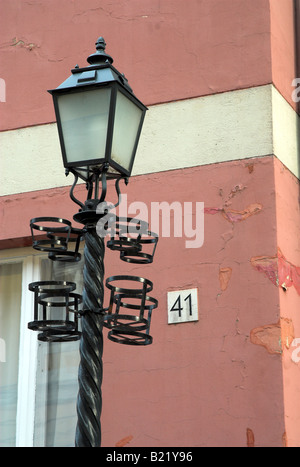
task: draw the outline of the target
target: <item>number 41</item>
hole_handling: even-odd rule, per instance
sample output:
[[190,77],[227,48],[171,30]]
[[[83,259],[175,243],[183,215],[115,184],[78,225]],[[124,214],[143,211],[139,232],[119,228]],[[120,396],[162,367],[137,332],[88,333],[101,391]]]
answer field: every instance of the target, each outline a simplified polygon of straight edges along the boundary
[[168,324],[183,322],[194,321],[198,320],[198,312],[197,293],[197,289],[187,289],[189,290],[184,290],[168,292]]
[[[181,305],[181,300],[182,298],[180,294],[178,297],[171,308],[170,311],[178,311],[178,315],[180,319],[181,317],[181,313],[183,309],[183,308]],[[192,316],[192,298],[191,292],[185,299],[184,297],[184,301],[187,301],[188,299],[189,316]]]

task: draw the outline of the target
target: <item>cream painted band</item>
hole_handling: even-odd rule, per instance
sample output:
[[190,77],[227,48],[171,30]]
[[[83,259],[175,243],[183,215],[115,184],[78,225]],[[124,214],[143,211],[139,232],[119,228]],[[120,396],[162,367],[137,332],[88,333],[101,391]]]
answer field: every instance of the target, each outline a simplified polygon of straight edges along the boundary
[[[298,153],[298,143],[297,136],[300,119],[290,106],[272,85],[258,87],[152,106],[147,113],[134,168],[134,175],[164,171],[174,169],[275,154],[293,173],[299,177]],[[73,176],[65,177],[61,157],[56,124],[48,124],[9,131],[0,133],[0,196],[51,188],[73,184]]]

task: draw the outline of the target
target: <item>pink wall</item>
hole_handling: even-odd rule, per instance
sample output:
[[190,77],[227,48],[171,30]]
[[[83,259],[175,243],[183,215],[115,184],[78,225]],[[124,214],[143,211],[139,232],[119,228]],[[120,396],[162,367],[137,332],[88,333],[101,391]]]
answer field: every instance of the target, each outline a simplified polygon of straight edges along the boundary
[[0,107],[0,131],[55,121],[50,95],[45,91],[56,87],[67,78],[71,70],[78,62],[80,66],[86,65],[86,57],[94,51],[94,44],[99,35],[103,35],[107,43],[107,51],[114,57],[116,68],[125,74],[138,97],[147,105],[270,83],[272,79],[271,62],[269,0],[212,0],[208,2],[173,0],[166,2],[155,0],[109,1],[87,0],[83,2],[68,0],[57,0],[32,2],[24,0],[8,1],[0,0],[1,20],[1,77],[6,83],[6,103]]
[[298,77],[297,73],[296,62],[295,27],[294,17],[295,13],[294,0],[270,0],[271,36],[272,66],[272,80],[275,86],[287,101],[296,109],[296,105],[292,98],[292,92],[295,88],[292,84],[293,79]]
[[281,337],[284,343],[282,359],[284,382],[284,400],[285,408],[287,440],[289,447],[299,447],[300,431],[299,419],[300,409],[300,387],[299,370],[300,366],[299,355],[300,341],[296,341],[300,336],[300,251],[299,230],[300,224],[299,201],[299,181],[276,160],[275,165],[275,173],[277,224],[277,243],[285,257],[278,263],[279,275],[279,287],[280,309],[281,315],[289,325],[289,332]]
[[[153,345],[143,348],[133,348],[112,343],[105,339],[102,428],[103,432],[103,446],[114,446],[119,443],[135,446],[247,446],[254,442],[255,446],[281,446],[285,435],[282,354],[279,322],[280,316],[278,289],[253,260],[263,255],[272,256],[277,252],[277,215],[275,199],[274,168],[278,170],[275,158],[268,157],[243,161],[231,162],[132,178],[126,190],[129,204],[134,201],[145,201],[150,208],[150,202],[201,201],[205,202],[205,238],[203,247],[198,249],[185,249],[184,238],[160,238],[155,260],[152,265],[131,267],[120,261],[116,252],[106,251],[106,276],[122,273],[144,276],[154,282],[153,296],[159,300],[159,308],[154,311],[151,333],[154,339]],[[31,217],[42,215],[62,216],[70,219],[77,208],[68,198],[67,192],[61,189],[51,193],[46,191],[27,194],[11,201],[11,209],[5,209],[5,213],[13,219],[16,212],[20,215],[11,230],[11,237],[25,235],[24,229]],[[167,325],[167,291],[197,287],[199,295],[199,322]]]
[[[126,189],[129,201],[145,201],[148,207],[155,201],[205,202],[205,241],[200,249],[185,249],[185,238],[160,238],[155,261],[151,266],[129,267],[118,259],[118,253],[106,251],[106,275],[130,273],[147,277],[156,284],[152,295],[159,300],[159,307],[154,313],[152,324],[153,345],[145,348],[124,347],[105,340],[102,430],[104,446],[128,445],[133,446],[299,446],[299,386],[297,382],[299,367],[293,359],[293,340],[300,336],[298,279],[300,266],[298,234],[299,221],[298,182],[273,156],[133,177]],[[51,99],[46,90],[57,86],[77,63],[83,66],[98,36],[103,35],[117,68],[125,73],[137,96],[148,105],[274,82],[277,88],[292,106],[290,85],[294,75],[292,0],[210,0],[206,2],[171,0],[164,2],[157,0],[111,2],[58,0],[39,2],[0,0],[0,6],[6,15],[2,20],[1,77],[6,83],[6,101],[1,107],[0,129],[4,130],[55,121]],[[0,198],[0,249],[30,244],[29,219],[40,216],[57,216],[71,219],[77,208],[69,199],[67,187]],[[167,325],[167,291],[198,287],[199,322],[174,325]]]
[[[155,262],[149,267],[138,267],[131,269],[134,273],[154,280],[155,286],[153,295],[159,299],[159,309],[154,313],[152,330],[154,345],[143,349],[122,348],[109,342],[105,343],[103,427],[103,442],[105,446],[113,446],[121,440],[130,439],[128,446],[247,446],[247,428],[254,434],[255,446],[282,446],[285,429],[284,422],[282,367],[279,334],[275,353],[270,352],[266,346],[253,344],[250,333],[261,325],[279,322],[278,289],[252,266],[251,258],[265,252],[272,254],[276,248],[276,221],[273,158],[266,158],[242,163],[228,163],[148,176],[135,178],[128,188],[129,199],[153,201],[204,201],[206,209],[205,220],[205,241],[202,249],[184,249],[183,239],[160,238]],[[197,286],[199,293],[199,323],[167,325],[166,291]],[[113,254],[106,254],[106,274],[110,275],[120,270],[128,271]],[[232,272],[226,285],[221,279],[222,274],[229,267]],[[255,211],[248,208],[254,204],[261,207]]]

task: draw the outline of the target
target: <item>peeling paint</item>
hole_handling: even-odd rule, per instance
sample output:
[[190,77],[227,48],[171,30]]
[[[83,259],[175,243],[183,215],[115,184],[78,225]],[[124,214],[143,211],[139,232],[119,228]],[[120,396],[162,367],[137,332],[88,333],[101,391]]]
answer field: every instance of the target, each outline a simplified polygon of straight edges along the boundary
[[294,326],[292,320],[290,319],[285,318],[281,318],[281,329],[282,345],[289,349],[292,343],[295,338]]
[[227,289],[232,273],[232,268],[228,267],[224,268],[220,268],[219,273],[219,278],[221,290],[224,291]]
[[249,428],[248,427],[246,431],[247,441],[247,447],[255,447],[255,440],[253,431]]
[[254,164],[253,163],[251,164],[246,165],[246,166],[248,169],[249,174],[252,174],[254,170]]
[[[247,443],[247,447],[255,447],[255,439],[253,431],[249,428],[247,428],[246,433]],[[284,447],[288,447],[288,444],[286,432],[284,432],[282,436],[282,446]]]
[[265,347],[269,354],[282,354],[284,347],[289,348],[291,344],[294,339],[294,328],[292,320],[285,318],[281,318],[278,323],[265,325],[255,328],[250,332],[250,340],[253,344],[258,345]]
[[281,331],[280,324],[270,324],[266,325],[251,330],[250,336],[250,340],[253,344],[258,345],[265,347],[269,354],[282,354],[281,341]]
[[252,266],[258,271],[264,273],[267,277],[274,285],[278,285],[278,260],[277,256],[272,257],[268,256],[259,256],[257,257],[252,257],[250,261]]
[[[224,203],[224,206],[229,206],[232,202],[231,200],[238,194],[244,191],[247,187],[241,184],[237,184],[239,185],[235,185],[231,190],[227,198]],[[222,189],[221,192],[223,193]]]
[[14,37],[12,41],[11,46],[15,46],[15,47],[19,46],[28,49],[30,51],[39,46],[36,45],[38,44],[30,43],[26,43],[22,40],[20,40],[16,37]]
[[286,432],[284,432],[282,438],[283,447],[288,447],[288,442]]
[[[247,187],[241,184],[237,184],[231,189],[229,194],[223,203],[223,207],[217,208],[219,207],[209,207],[204,209],[204,213],[213,215],[218,213],[222,213],[225,218],[231,222],[236,222],[244,219],[240,219],[246,211],[255,211],[251,204],[245,211],[238,211],[229,209],[229,207],[232,203],[232,199],[238,194],[244,191]],[[223,199],[224,193],[221,187],[219,190],[219,194]],[[235,216],[240,215],[240,217],[238,220]],[[260,206],[262,205],[257,205]]]
[[256,203],[250,205],[245,209],[242,211],[224,209],[223,214],[224,217],[232,223],[237,222],[243,221],[248,218],[261,212],[262,208],[261,204]]
[[131,435],[128,436],[123,438],[114,445],[117,447],[123,447],[128,444],[130,443],[130,442],[133,438],[133,436]]
[[277,255],[273,256],[264,256],[252,257],[250,261],[253,267],[260,272],[263,272],[274,285],[282,287],[285,292],[289,287],[294,286],[298,294],[300,295],[300,268],[289,262],[284,256],[278,247]]
[[252,216],[258,214],[262,211],[263,207],[260,203],[255,203],[250,205],[243,210],[239,210],[229,209],[225,207],[221,208],[212,207],[210,208],[204,208],[204,214],[210,214],[214,215],[218,213],[222,213],[223,217],[231,223],[235,223],[243,221]]
[[204,213],[206,214],[210,214],[214,215],[220,212],[222,212],[223,208],[204,208]]

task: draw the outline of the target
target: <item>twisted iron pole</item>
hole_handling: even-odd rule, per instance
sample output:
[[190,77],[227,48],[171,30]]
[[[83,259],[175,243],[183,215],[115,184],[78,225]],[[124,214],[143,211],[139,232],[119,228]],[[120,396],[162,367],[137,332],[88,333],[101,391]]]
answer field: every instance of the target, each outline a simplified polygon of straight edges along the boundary
[[83,274],[84,280],[83,300],[82,333],[80,343],[80,356],[81,358],[78,377],[79,389],[77,403],[77,410],[78,420],[76,430],[75,447],[101,447],[101,424],[100,420],[102,408],[102,387],[103,367],[102,359],[103,351],[103,323],[101,314],[99,314],[99,310],[103,305],[103,299],[104,291],[103,287],[104,271],[104,239],[99,237],[96,232],[96,225],[88,227],[85,236],[84,258],[85,262]]

